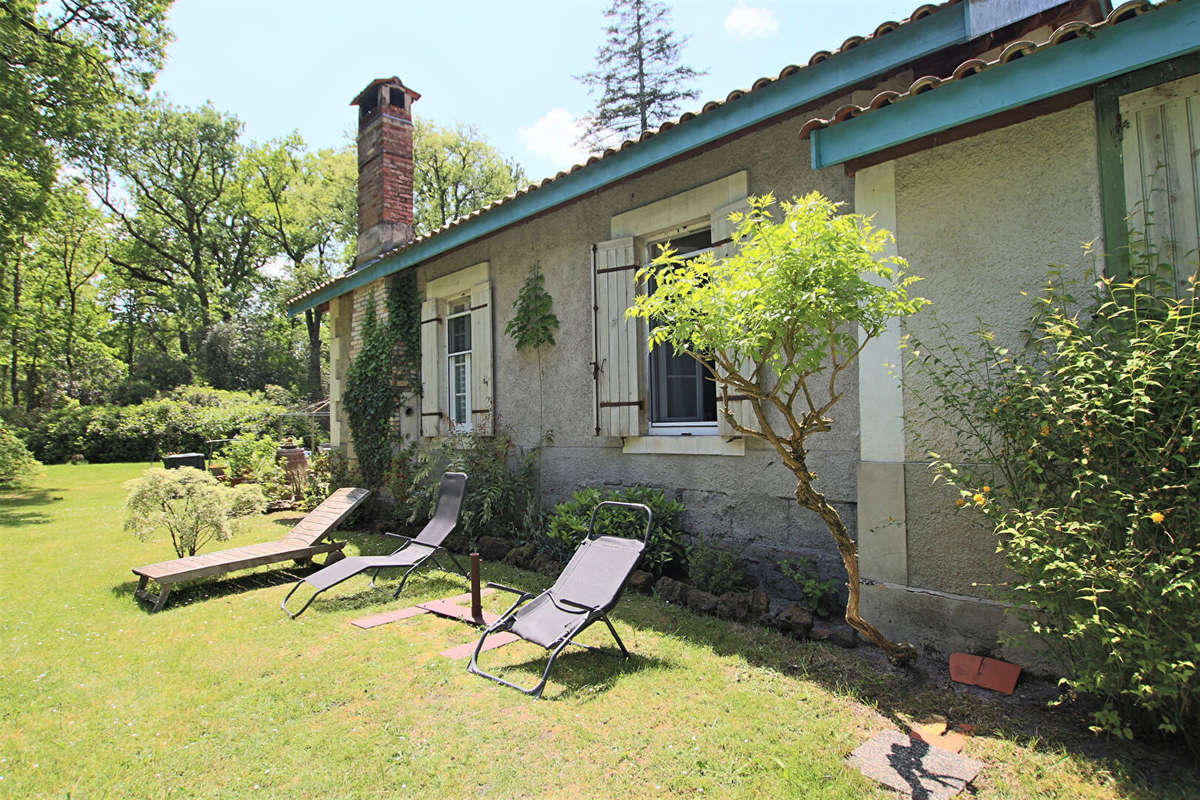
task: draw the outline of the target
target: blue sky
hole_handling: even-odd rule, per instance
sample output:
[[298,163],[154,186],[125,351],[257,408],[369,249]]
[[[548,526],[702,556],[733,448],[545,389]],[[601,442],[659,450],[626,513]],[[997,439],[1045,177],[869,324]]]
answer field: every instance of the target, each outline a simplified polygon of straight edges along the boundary
[[[531,181],[539,179],[581,159],[573,147],[575,118],[589,111],[591,102],[584,87],[572,77],[592,70],[609,0],[522,1],[343,0],[337,4],[315,0],[176,0],[169,20],[176,37],[155,88],[175,103],[190,106],[209,101],[244,120],[248,137],[260,141],[298,131],[311,146],[341,146],[355,123],[349,102],[371,79],[396,75],[423,96],[414,108],[417,115],[441,124],[470,122],[495,146],[524,165]],[[701,95],[694,109],[793,63],[806,63],[813,51],[835,48],[851,35],[868,35],[881,21],[903,19],[920,3],[911,0],[680,0],[671,4],[675,29],[691,38],[683,52],[683,62],[708,74],[697,82]]]

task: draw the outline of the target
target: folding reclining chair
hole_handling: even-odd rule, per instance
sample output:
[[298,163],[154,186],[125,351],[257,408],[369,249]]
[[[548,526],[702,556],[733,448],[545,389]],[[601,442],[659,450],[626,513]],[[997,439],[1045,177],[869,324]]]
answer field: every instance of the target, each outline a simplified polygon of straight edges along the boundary
[[[448,472],[442,475],[435,515],[415,538],[389,532],[384,534],[406,540],[400,548],[387,556],[357,556],[345,558],[297,581],[281,604],[281,608],[294,619],[304,612],[318,595],[331,587],[365,571],[372,571],[371,586],[376,589],[375,579],[381,569],[407,568],[393,596],[393,600],[400,595],[409,576],[429,560],[438,563],[435,557],[438,552],[445,552],[465,577],[467,572],[452,554],[441,545],[457,525],[460,516],[467,478],[465,473]],[[287,602],[304,583],[310,585],[316,590],[298,611],[293,613],[287,606]]]
[[[516,602],[494,623],[483,632],[467,670],[535,697],[541,696],[554,663],[561,651],[578,635],[596,621],[603,621],[616,642],[623,657],[628,658],[629,654],[607,615],[616,604],[628,578],[646,547],[652,524],[652,510],[643,504],[603,501],[593,509],[587,534],[552,587],[537,596],[496,583],[487,586],[518,594]],[[505,630],[552,651],[540,681],[534,687],[526,689],[479,669],[477,659],[488,636]],[[640,540],[613,536],[595,536],[596,513],[604,506],[629,508],[646,513],[646,524]],[[590,650],[599,649],[576,643]]]

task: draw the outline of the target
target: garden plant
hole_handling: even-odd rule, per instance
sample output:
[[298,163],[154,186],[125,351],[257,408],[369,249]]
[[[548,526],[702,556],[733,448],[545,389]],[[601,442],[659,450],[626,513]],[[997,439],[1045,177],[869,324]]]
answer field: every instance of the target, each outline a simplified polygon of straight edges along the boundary
[[[810,437],[832,430],[832,413],[844,390],[838,387],[867,343],[881,333],[890,320],[916,313],[925,301],[907,294],[916,277],[905,272],[904,259],[882,256],[892,236],[861,215],[838,213],[839,205],[816,193],[779,203],[780,220],[774,220],[772,195],[749,199],[750,212],[730,215],[735,225],[732,254],[722,258],[710,251],[694,258],[680,257],[669,249],[638,273],[639,281],[655,280],[655,292],[639,295],[628,313],[652,322],[649,345],[668,344],[702,362],[718,386],[719,411],[737,433],[769,442],[796,479],[795,499],[799,505],[818,514],[834,538],[849,578],[846,622],[900,663],[913,657],[912,647],[892,642],[859,615],[859,576],[856,544],[836,509],[815,486],[817,476],[808,465]],[[754,423],[739,423],[735,403],[750,403]]]
[[1195,632],[1200,536],[1200,393],[1200,316],[1194,279],[1180,298],[1161,295],[1148,276],[1100,281],[1079,300],[1057,269],[1036,301],[1029,346],[1008,348],[986,328],[966,342],[945,334],[937,341],[913,341],[912,375],[924,376],[931,390],[920,395],[919,414],[954,431],[957,454],[930,452],[934,474],[956,489],[963,513],[980,514],[997,533],[999,548],[1015,576],[1008,593],[1067,670],[1065,686],[1101,699],[1102,706],[1094,715],[1095,726],[1128,739],[1148,731],[1178,735],[1195,756],[1200,756],[1200,641]]
[[132,482],[125,504],[125,529],[144,541],[165,530],[168,534],[178,557],[193,556],[209,542],[230,540],[239,519],[262,512],[265,502],[260,486],[253,484],[244,484],[230,488],[221,486],[215,478],[206,472],[188,467],[170,470],[152,468],[141,478]]

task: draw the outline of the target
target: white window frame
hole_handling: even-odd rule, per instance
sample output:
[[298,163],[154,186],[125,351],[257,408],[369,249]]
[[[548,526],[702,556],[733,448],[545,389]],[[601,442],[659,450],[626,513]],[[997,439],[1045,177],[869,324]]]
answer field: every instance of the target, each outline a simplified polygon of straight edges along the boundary
[[[473,342],[471,338],[471,308],[469,294],[447,301],[445,351],[447,403],[447,414],[451,431],[458,434],[471,432],[473,427],[472,422],[472,362]],[[456,400],[460,393],[456,392],[454,371],[456,359],[463,359],[465,372],[464,399],[465,420],[461,421],[455,419]],[[471,346],[462,351],[451,351],[451,341],[450,328],[452,320],[466,319],[468,341]],[[461,310],[453,311],[456,306]]]
[[[647,348],[645,366],[647,379],[646,392],[648,435],[687,436],[715,436],[719,434],[719,419],[708,422],[655,422],[653,418],[654,394],[657,390],[653,381],[653,351]],[[711,228],[703,221],[675,229],[675,238],[685,235],[695,234],[707,229],[710,233],[711,242]],[[655,247],[671,240],[671,235],[649,237],[644,245],[645,253],[645,263],[649,263],[651,255]],[[708,247],[686,253],[687,258],[694,258],[712,252],[716,249],[712,244]]]

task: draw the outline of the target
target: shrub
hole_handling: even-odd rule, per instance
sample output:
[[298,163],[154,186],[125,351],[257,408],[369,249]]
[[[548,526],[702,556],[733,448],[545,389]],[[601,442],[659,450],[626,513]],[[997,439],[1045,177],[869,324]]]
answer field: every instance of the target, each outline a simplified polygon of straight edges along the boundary
[[987,330],[970,346],[950,341],[942,351],[927,351],[917,342],[916,368],[930,377],[939,394],[921,400],[924,415],[947,424],[958,433],[963,456],[954,460],[931,453],[935,474],[959,490],[958,507],[982,513],[996,528],[1007,563],[1016,574],[1015,600],[1038,610],[1031,624],[1058,651],[1069,670],[1066,685],[1102,698],[1105,706],[1095,716],[1096,726],[1129,738],[1146,727],[1182,735],[1194,754],[1200,754],[1200,643],[1195,634],[1200,507],[1195,500],[1200,491],[1200,325],[1195,288],[1182,300],[1155,298],[1138,279],[1121,285],[1101,281],[1093,301],[1083,311],[1072,307],[1070,294],[1053,283],[1039,301],[1030,347],[1022,351],[1004,350]]
[[71,401],[49,410],[31,424],[23,436],[34,455],[46,463],[61,463],[80,453],[91,463],[123,461],[150,461],[167,452],[204,452],[208,440],[274,432],[283,435],[303,435],[305,423],[301,417],[282,417],[287,408],[269,403],[258,393],[220,391],[205,387],[180,387],[169,394],[131,406],[83,406]]
[[23,441],[6,427],[0,423],[0,489],[24,485],[36,475],[42,465],[29,453]]
[[210,541],[226,541],[232,537],[235,520],[262,511],[266,503],[258,485],[246,484],[232,488],[223,487],[208,472],[185,467],[171,470],[151,468],[141,479],[129,482],[130,492],[125,504],[125,529],[144,541],[152,538],[158,531],[167,530],[178,557],[194,555]]
[[460,526],[448,541],[450,547],[461,550],[471,545],[481,536],[487,535],[512,542],[519,542],[530,536],[539,526],[541,514],[536,488],[536,449],[522,455],[507,432],[498,429],[492,437],[464,434],[428,440],[415,449],[415,459],[410,461],[403,452],[395,459],[393,484],[396,502],[396,519],[412,524],[421,524],[434,514],[441,474],[446,471],[465,472],[468,476]]
[[820,616],[827,617],[832,616],[836,609],[838,585],[835,581],[821,578],[815,560],[805,557],[784,560],[780,564],[780,569],[797,587],[806,606]]
[[[546,533],[549,539],[562,554],[572,552],[587,533],[591,511],[602,501],[612,500],[645,504],[651,508],[653,515],[653,526],[640,567],[658,576],[681,570],[685,561],[682,539],[681,518],[684,508],[683,504],[667,498],[661,489],[637,486],[604,491],[594,488],[585,488],[576,492],[571,500],[557,505],[549,521]],[[644,523],[644,516],[630,509],[611,512],[601,512],[596,521],[598,534],[640,538]]]
[[710,546],[697,540],[687,550],[687,568],[689,582],[697,588],[718,595],[743,590],[751,585],[740,558],[731,552]]

